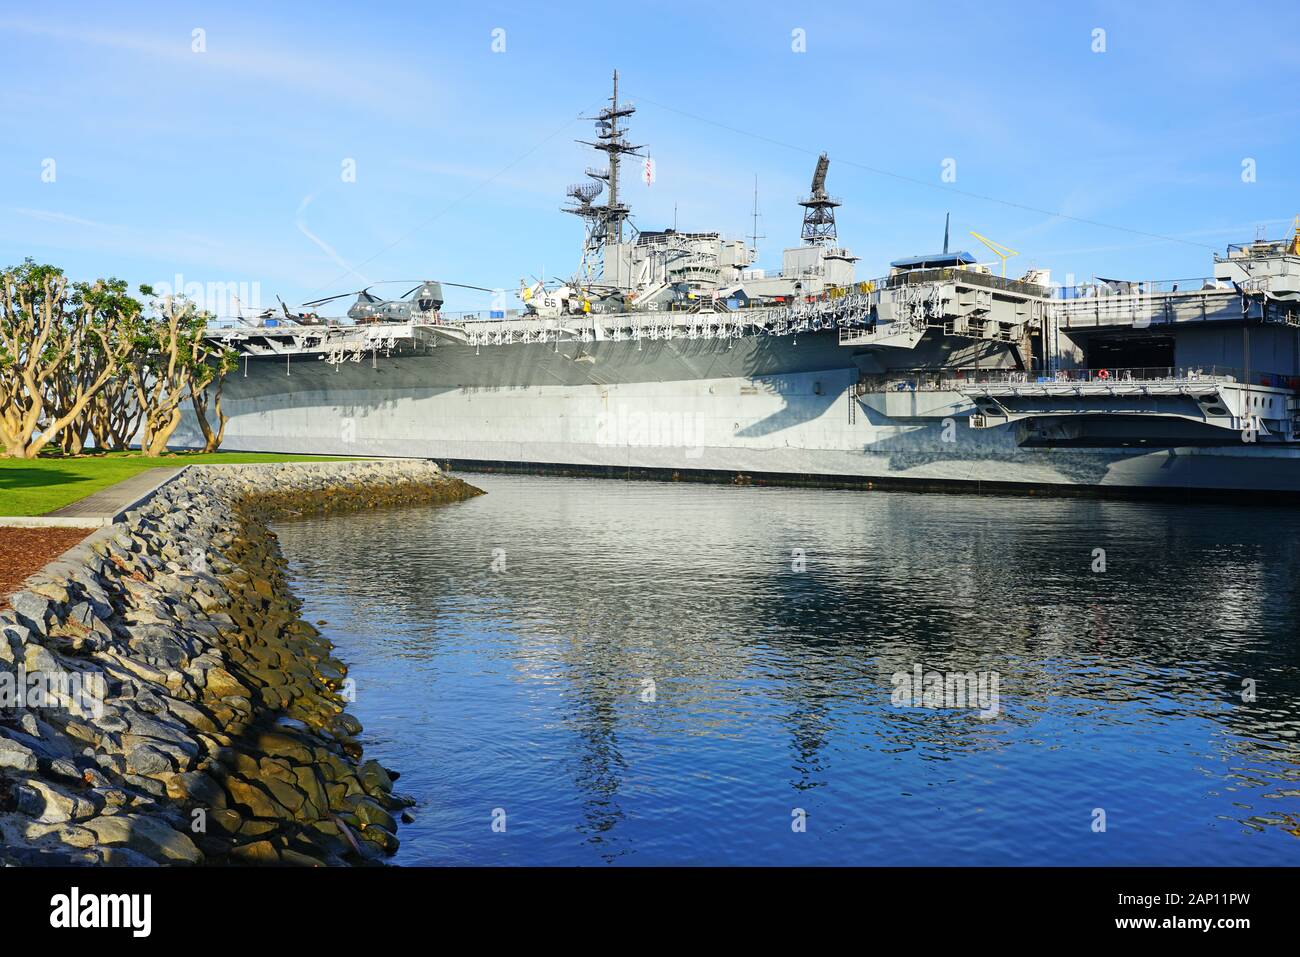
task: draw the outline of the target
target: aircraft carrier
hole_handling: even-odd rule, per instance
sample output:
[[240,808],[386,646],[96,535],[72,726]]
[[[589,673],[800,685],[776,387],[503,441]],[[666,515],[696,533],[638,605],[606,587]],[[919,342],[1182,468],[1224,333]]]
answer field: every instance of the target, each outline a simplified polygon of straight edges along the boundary
[[942,251],[899,259],[881,277],[859,280],[854,256],[836,239],[837,200],[827,192],[828,159],[820,157],[806,198],[800,243],[785,250],[779,274],[754,269],[755,246],[714,232],[637,231],[620,188],[620,163],[645,153],[626,138],[633,106],[619,100],[615,75],[614,95],[595,118],[593,146],[607,161],[570,190],[567,209],[585,226],[581,265],[567,282],[520,281],[519,308],[470,315],[445,313],[442,283],[428,281],[393,301],[362,290],[343,321],[302,317],[214,327],[209,335],[239,353],[239,365],[224,384],[226,449],[431,457],[462,468],[580,471],[607,474],[869,486],[1135,493],[1286,493],[1300,490],[1300,234],[1230,246],[1214,258],[1212,276],[1175,282],[1100,279],[1072,287],[1056,286],[1042,269],[1011,279],[963,251]]

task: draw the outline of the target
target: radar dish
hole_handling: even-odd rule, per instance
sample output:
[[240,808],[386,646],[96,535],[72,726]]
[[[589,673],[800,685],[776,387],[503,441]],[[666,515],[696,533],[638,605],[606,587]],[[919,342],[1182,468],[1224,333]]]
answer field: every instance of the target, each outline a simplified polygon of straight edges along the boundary
[[603,185],[598,182],[591,182],[571,185],[567,191],[567,195],[581,204],[586,205],[590,203],[603,189]]
[[829,164],[827,153],[822,153],[819,158],[815,169],[811,189],[813,198],[825,198],[825,181]]

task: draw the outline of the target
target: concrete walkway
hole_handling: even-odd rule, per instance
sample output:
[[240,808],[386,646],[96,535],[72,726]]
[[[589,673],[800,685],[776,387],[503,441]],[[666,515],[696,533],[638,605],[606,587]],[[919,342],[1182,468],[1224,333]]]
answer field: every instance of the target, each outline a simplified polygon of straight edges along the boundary
[[145,471],[45,515],[29,517],[0,517],[0,526],[19,527],[51,527],[96,528],[113,524],[127,511],[152,495],[154,491],[179,473],[183,468],[156,467]]

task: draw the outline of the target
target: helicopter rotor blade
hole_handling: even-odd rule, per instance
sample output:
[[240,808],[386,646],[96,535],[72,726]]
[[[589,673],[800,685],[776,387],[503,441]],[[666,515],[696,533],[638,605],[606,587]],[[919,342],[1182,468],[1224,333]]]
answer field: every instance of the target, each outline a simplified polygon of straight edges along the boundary
[[[338,294],[302,303],[304,307],[310,308],[350,296],[360,296],[368,293],[374,286],[407,282],[418,283],[414,287],[397,298],[404,299],[414,293],[426,282],[440,282],[436,280],[386,280],[373,283],[360,290]],[[451,282],[441,282],[443,285],[477,290],[487,292],[495,292],[496,290],[474,285]]]
[[496,292],[496,290],[474,285],[438,280],[425,280],[399,298],[405,298],[415,292],[427,282],[436,283],[442,286],[448,286],[475,290],[487,292]]
[[373,283],[362,289],[354,291],[350,291],[302,303],[303,307],[313,307],[317,306],[351,296],[366,296],[372,288],[378,285],[394,283],[403,281],[397,280],[383,281]]
[[359,295],[367,290],[359,290],[361,291],[343,293],[324,298],[302,303],[303,307],[313,307],[317,306],[350,296]]

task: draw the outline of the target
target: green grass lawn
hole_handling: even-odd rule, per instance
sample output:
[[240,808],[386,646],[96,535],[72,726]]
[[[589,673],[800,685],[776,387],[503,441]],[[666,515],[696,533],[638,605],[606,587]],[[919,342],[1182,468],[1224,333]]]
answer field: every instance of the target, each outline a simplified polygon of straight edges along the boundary
[[340,461],[346,457],[265,454],[261,453],[220,452],[210,454],[181,452],[154,458],[146,458],[133,451],[76,457],[44,456],[32,460],[0,458],[0,516],[29,516],[42,515],[60,508],[148,469],[159,467],[178,467],[191,464],[237,464],[279,462]]

